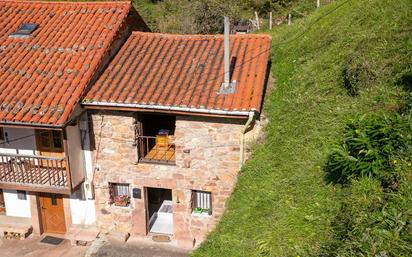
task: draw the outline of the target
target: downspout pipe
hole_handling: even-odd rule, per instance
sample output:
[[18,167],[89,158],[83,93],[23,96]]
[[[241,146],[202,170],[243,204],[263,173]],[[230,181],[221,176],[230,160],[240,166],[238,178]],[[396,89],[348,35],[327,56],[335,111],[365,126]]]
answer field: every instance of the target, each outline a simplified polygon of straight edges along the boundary
[[250,125],[253,121],[255,117],[255,112],[253,111],[251,112],[249,112],[248,119],[246,123],[241,132],[240,152],[240,167],[242,167],[244,163],[244,154],[245,136],[246,132]]

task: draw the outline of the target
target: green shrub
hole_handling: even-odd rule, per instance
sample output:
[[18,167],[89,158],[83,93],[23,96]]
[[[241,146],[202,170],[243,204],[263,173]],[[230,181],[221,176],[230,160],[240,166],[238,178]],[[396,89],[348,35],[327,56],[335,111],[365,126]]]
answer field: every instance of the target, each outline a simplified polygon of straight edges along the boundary
[[386,188],[395,185],[399,176],[398,172],[399,166],[410,160],[408,156],[411,140],[411,131],[408,119],[399,115],[387,116],[369,115],[351,121],[345,128],[343,141],[329,156],[325,168],[328,180],[335,183],[341,183],[346,184],[349,180],[361,177],[377,178]]
[[342,207],[332,224],[334,232],[334,236],[330,243],[325,246],[323,256],[407,256],[412,252],[411,223],[411,211],[412,189],[410,181],[402,181],[398,191],[397,192],[385,193],[380,185],[379,181],[375,179],[362,178],[358,180],[353,180],[343,200]]
[[324,245],[322,256],[407,256],[412,250],[412,228],[411,224],[412,210],[411,155],[411,125],[409,117],[395,114],[389,116],[368,115],[352,121],[347,125],[344,134],[344,138],[338,149],[333,150],[329,157],[325,168],[329,179],[336,183],[342,183],[348,185],[342,192],[342,201],[340,210],[331,225],[333,232],[330,241]]

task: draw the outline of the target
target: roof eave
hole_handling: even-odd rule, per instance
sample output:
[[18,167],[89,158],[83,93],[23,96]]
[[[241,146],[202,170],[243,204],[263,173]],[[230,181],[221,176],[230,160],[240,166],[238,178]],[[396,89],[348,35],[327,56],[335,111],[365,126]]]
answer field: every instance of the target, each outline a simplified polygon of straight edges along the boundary
[[50,124],[40,123],[24,122],[10,121],[0,121],[0,126],[12,127],[37,128],[48,129],[46,128],[53,129],[62,129],[66,126],[64,124],[62,125]]
[[208,109],[187,107],[173,106],[156,105],[136,104],[121,103],[109,102],[103,102],[91,101],[89,102],[83,102],[82,105],[90,107],[96,106],[97,107],[113,107],[128,108],[147,109],[159,111],[178,112],[182,112],[195,115],[198,114],[220,115],[227,116],[237,116],[241,118],[248,117],[251,112],[257,112],[256,108],[248,111],[219,110],[215,109]]

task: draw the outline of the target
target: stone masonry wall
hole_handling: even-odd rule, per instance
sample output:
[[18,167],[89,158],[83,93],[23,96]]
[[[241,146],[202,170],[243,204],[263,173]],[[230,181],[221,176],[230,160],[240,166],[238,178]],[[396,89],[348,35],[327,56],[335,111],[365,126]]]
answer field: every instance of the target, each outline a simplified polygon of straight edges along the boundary
[[[95,188],[97,225],[101,231],[106,232],[113,230],[128,232],[134,235],[146,235],[146,205],[144,199],[133,199],[130,207],[117,207],[109,205],[109,182],[118,183],[129,183],[132,188],[139,188],[144,192],[144,187],[172,188],[174,232],[173,238],[182,246],[190,247],[201,242],[216,224],[223,213],[225,208],[225,202],[232,192],[239,169],[239,159],[241,131],[246,121],[242,120],[185,116],[177,116],[175,133],[176,155],[176,166],[136,163],[138,159],[136,147],[134,143],[134,114],[130,112],[110,112],[106,111],[102,113],[91,112],[95,145]],[[211,191],[213,212],[211,216],[197,216],[192,214],[191,203],[191,190]]]

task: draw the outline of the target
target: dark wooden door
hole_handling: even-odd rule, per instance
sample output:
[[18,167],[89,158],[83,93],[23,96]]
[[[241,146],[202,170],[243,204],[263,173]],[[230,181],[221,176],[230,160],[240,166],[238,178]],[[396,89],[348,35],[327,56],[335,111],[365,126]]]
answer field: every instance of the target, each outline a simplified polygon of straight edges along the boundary
[[64,212],[63,199],[61,195],[53,194],[41,194],[40,197],[41,215],[42,219],[43,229],[45,233],[53,233],[64,234],[66,231],[65,217]]
[[4,190],[0,189],[0,215],[1,215],[5,214],[6,210],[5,209],[5,204],[4,200],[3,191]]

